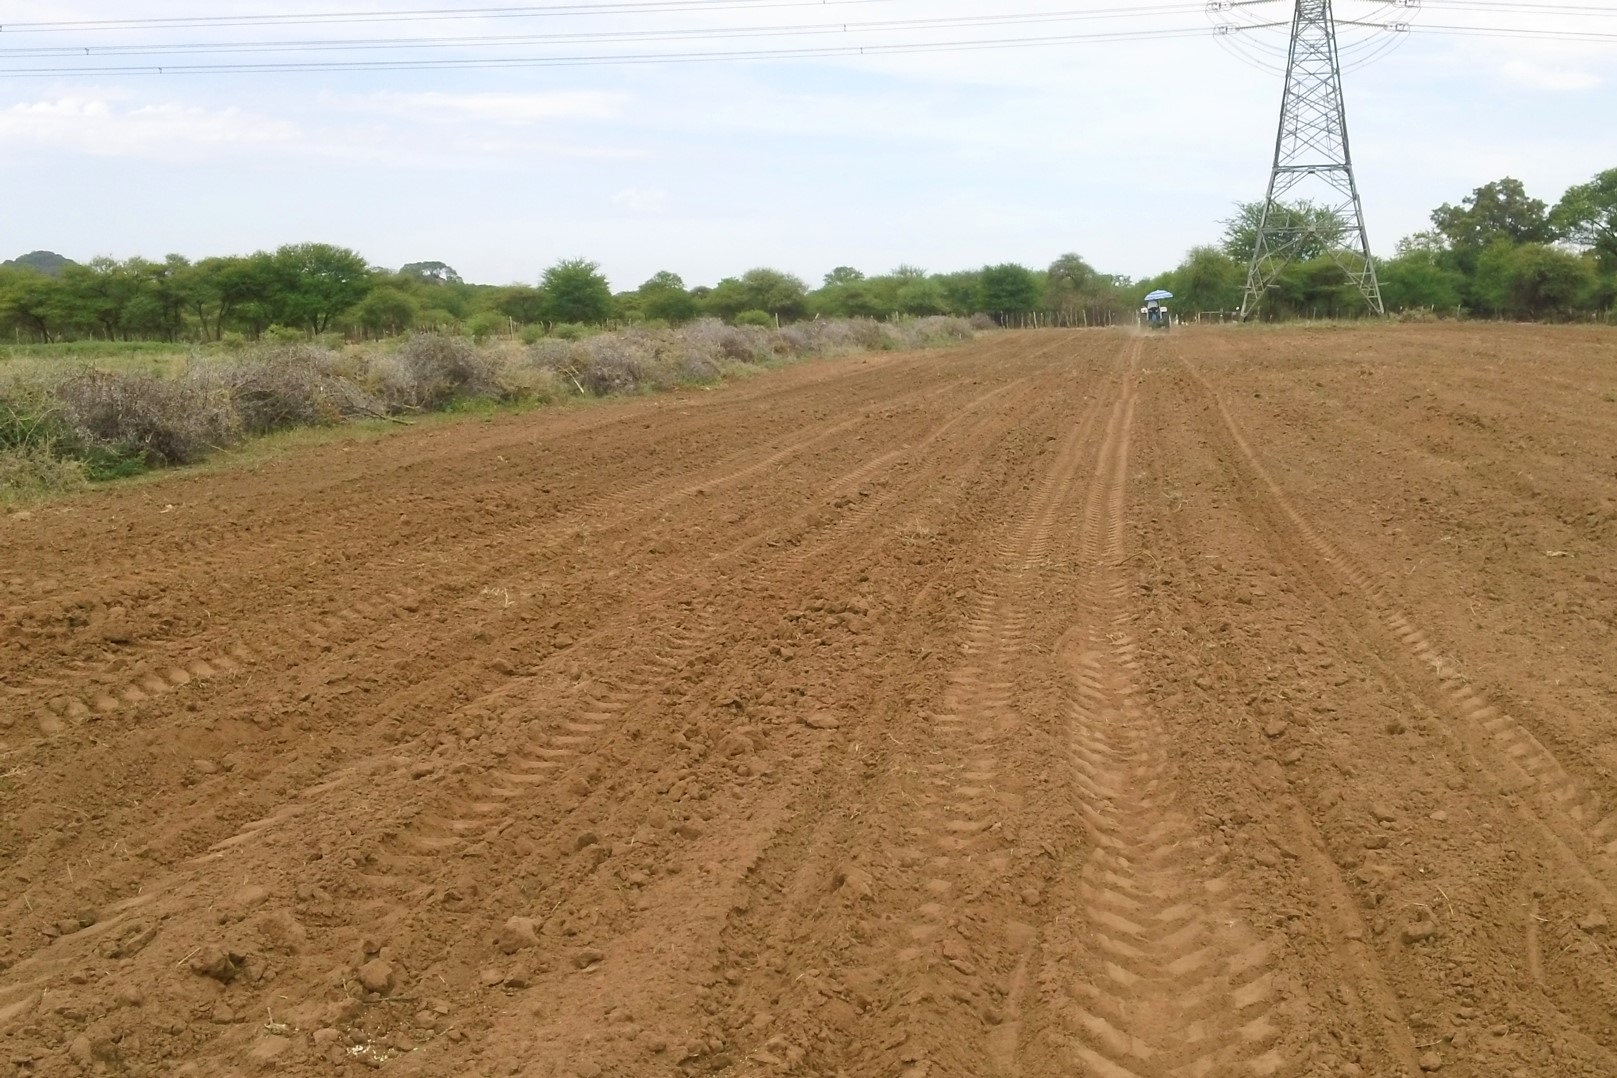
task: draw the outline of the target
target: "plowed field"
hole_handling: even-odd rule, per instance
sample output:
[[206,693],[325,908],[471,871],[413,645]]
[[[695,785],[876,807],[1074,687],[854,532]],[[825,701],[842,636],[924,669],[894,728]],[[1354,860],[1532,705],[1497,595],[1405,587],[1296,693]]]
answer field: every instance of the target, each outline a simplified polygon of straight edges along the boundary
[[428,428],[306,450],[245,471],[170,477],[0,517],[0,1075],[636,1075],[1005,1076],[1617,1076],[1617,339],[1607,332],[1492,326],[996,335],[954,350],[815,363],[711,391]]

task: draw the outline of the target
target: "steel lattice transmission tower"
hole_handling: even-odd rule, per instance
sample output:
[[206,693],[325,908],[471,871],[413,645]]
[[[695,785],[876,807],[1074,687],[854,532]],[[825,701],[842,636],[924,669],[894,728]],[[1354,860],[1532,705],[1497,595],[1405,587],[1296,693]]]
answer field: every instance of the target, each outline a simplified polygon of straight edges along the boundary
[[[1294,259],[1327,253],[1338,263],[1377,316],[1385,313],[1369,245],[1349,146],[1338,44],[1331,0],[1296,0],[1273,166],[1242,303],[1242,320],[1251,316],[1284,268]],[[1313,204],[1319,211],[1301,219],[1283,203],[1311,195],[1322,200]]]

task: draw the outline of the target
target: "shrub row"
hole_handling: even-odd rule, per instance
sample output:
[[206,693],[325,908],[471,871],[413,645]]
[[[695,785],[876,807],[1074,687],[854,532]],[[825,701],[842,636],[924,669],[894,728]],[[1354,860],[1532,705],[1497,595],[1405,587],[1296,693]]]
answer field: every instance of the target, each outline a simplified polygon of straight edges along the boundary
[[420,333],[391,350],[342,352],[311,344],[269,343],[222,359],[194,360],[174,377],[86,368],[55,378],[0,382],[0,495],[65,489],[154,467],[193,463],[248,436],[351,420],[452,409],[471,402],[554,401],[571,396],[605,396],[708,383],[760,364],[859,351],[933,347],[970,339],[976,328],[963,318],[937,317],[902,323],[839,321],[802,323],[778,329],[702,320],[676,329],[634,329],[573,339],[549,337],[527,344],[479,346],[465,338]]

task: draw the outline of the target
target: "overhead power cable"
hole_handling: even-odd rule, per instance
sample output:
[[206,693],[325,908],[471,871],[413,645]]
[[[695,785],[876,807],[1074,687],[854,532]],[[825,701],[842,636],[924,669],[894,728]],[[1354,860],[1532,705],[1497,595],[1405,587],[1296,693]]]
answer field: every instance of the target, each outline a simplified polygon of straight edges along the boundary
[[1410,32],[1462,36],[1512,37],[1527,40],[1552,40],[1582,42],[1617,42],[1617,31],[1607,32],[1580,30],[1552,30],[1525,28],[1452,25],[1436,24],[1422,24],[1411,28]]
[[1527,2],[1523,0],[1423,0],[1423,6],[1432,10],[1447,11],[1469,11],[1507,14],[1511,13],[1544,16],[1608,18],[1617,17],[1617,5],[1593,5]]
[[1200,4],[1176,3],[1143,7],[1063,10],[1014,14],[849,22],[644,30],[600,30],[563,33],[442,37],[343,38],[306,40],[228,41],[125,44],[120,45],[0,47],[0,57],[114,56],[199,54],[222,55],[237,53],[410,50],[546,44],[702,40],[717,40],[752,37],[787,37],[1065,23],[1198,13]]
[[[598,30],[531,34],[212,41],[0,48],[0,57],[58,61],[0,71],[4,78],[172,74],[189,75],[481,69],[708,63],[832,58],[1028,48],[1217,35],[1223,44],[1255,66],[1273,70],[1284,64],[1285,50],[1278,43],[1285,21],[1259,21],[1280,4],[1272,0],[1244,0],[1210,13],[1222,18],[1238,7],[1238,21],[1200,28],[1165,23],[1162,18],[1206,11],[1204,4],[1185,3],[920,18],[697,28],[675,26],[651,30]],[[1369,32],[1339,46],[1345,70],[1365,65],[1416,33],[1606,44],[1617,41],[1617,32],[1482,25],[1408,23],[1397,18],[1419,4],[1406,1],[1376,18],[1338,18],[1338,24]],[[844,6],[895,0],[633,0],[629,2],[467,9],[434,8],[385,13],[388,19],[483,18],[564,14],[613,15],[642,11],[677,12]],[[452,52],[461,50],[612,43],[701,42],[767,38],[785,39],[888,35],[864,44],[822,44],[794,47],[490,56],[486,55],[412,56],[376,60],[362,55],[383,50]],[[88,28],[158,30],[201,26],[243,29],[266,26],[321,25],[350,18],[377,21],[383,13],[335,12],[300,16],[223,16],[181,20],[119,20],[14,24],[0,28],[0,34]],[[891,41],[894,34],[1142,17],[1158,20],[1148,27],[995,38]],[[1586,14],[1617,10],[1582,4],[1531,5],[1523,0],[1423,0],[1446,9],[1478,8],[1504,15],[1528,8],[1574,8]],[[338,53],[350,55],[277,60],[200,62],[196,59],[249,53]],[[183,62],[138,64],[94,63],[98,58],[185,56]]]
[[1171,39],[1208,36],[1206,27],[1161,28],[1120,31],[920,43],[903,43],[678,53],[670,52],[551,56],[355,61],[300,61],[243,63],[14,68],[0,71],[2,78],[41,76],[173,75],[288,72],[442,70],[725,62],[788,59],[902,55],[1060,46],[1073,43]]
[[901,2],[897,0],[621,0],[617,2],[534,5],[508,7],[407,9],[394,11],[344,11],[323,13],[197,16],[159,18],[41,21],[0,23],[0,34],[161,30],[234,27],[282,27],[384,22],[392,23],[467,20],[572,17],[611,14],[655,14],[791,8],[821,8]]

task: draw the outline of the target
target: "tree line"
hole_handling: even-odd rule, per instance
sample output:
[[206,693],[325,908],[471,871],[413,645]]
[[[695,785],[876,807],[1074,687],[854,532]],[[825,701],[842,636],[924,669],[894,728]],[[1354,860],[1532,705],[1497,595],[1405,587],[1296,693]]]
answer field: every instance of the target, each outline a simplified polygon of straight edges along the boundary
[[[1617,300],[1617,168],[1568,189],[1553,206],[1530,195],[1521,181],[1508,177],[1479,186],[1457,204],[1445,203],[1430,213],[1431,227],[1399,241],[1394,258],[1377,261],[1377,273],[1388,312],[1429,311],[1446,315],[1534,320],[1611,319]],[[1326,249],[1335,238],[1329,209],[1305,202],[1281,208],[1283,224],[1309,232],[1309,241],[1263,302],[1264,317],[1354,317],[1365,313],[1364,301]],[[1226,221],[1221,243],[1193,248],[1177,268],[1141,283],[1174,291],[1180,312],[1227,312],[1239,309],[1263,204],[1245,203]]]
[[656,273],[633,290],[614,292],[598,265],[585,259],[561,259],[535,283],[494,286],[467,283],[454,268],[440,261],[416,262],[392,271],[370,265],[358,252],[329,244],[305,242],[245,256],[208,257],[194,262],[175,254],[163,260],[98,258],[79,264],[44,251],[0,265],[0,335],[17,341],[50,342],[79,340],[201,342],[339,334],[350,337],[385,337],[416,330],[450,331],[479,337],[515,333],[540,334],[561,327],[659,323],[676,325],[711,316],[736,324],[775,324],[815,318],[876,318],[987,314],[1007,321],[1037,310],[1065,309],[1073,320],[1108,321],[1125,301],[1122,279],[1102,277],[1075,255],[1064,256],[1045,271],[1008,263],[941,275],[907,265],[872,277],[850,266],[837,267],[812,288],[796,275],[763,266],[708,286],[689,287],[671,270]]
[[[1238,311],[1262,205],[1241,203],[1218,244],[1195,247],[1173,270],[1142,280],[1102,273],[1076,254],[1064,254],[1042,270],[1011,263],[936,274],[908,265],[871,277],[848,265],[835,268],[814,288],[790,273],[761,266],[709,286],[688,287],[674,271],[658,272],[632,290],[615,292],[597,264],[581,258],[557,261],[533,284],[494,286],[469,283],[442,261],[417,262],[392,270],[373,266],[354,250],[323,243],[293,244],[244,256],[95,259],[80,265],[44,251],[0,265],[0,340],[43,342],[86,340],[201,342],[325,335],[380,337],[427,329],[484,337],[499,334],[539,335],[563,327],[659,323],[677,325],[708,316],[739,324],[773,324],[816,318],[986,314],[1003,323],[1020,324],[1035,313],[1052,324],[1091,325],[1132,320],[1142,294],[1157,287],[1173,291],[1180,312]],[[1569,189],[1553,206],[1530,196],[1520,181],[1508,177],[1477,188],[1457,205],[1445,203],[1431,213],[1432,227],[1399,242],[1395,256],[1377,264],[1387,310],[1533,319],[1609,318],[1617,298],[1617,168]],[[1344,317],[1364,314],[1363,300],[1328,250],[1334,226],[1328,209],[1302,202],[1280,210],[1313,237],[1265,298],[1264,317]]]

